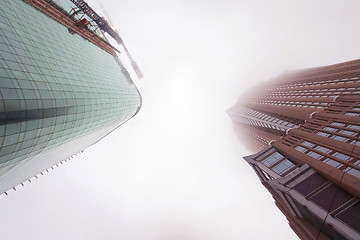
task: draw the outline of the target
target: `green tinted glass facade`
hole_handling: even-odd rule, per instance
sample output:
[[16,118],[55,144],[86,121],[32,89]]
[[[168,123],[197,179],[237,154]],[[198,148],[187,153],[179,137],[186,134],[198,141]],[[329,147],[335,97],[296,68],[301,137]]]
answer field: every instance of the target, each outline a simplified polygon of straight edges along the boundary
[[[67,28],[21,0],[0,0],[0,191],[4,191],[26,179],[90,145],[97,141],[136,113],[141,104],[141,99],[137,90],[119,59],[113,56],[77,34],[70,34]],[[46,159],[49,153],[52,157],[51,161]],[[52,154],[61,149],[61,154]]]

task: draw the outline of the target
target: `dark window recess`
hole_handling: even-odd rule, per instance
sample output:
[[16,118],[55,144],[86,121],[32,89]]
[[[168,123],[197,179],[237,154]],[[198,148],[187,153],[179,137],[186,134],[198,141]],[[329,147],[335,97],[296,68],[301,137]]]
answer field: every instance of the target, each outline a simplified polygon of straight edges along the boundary
[[307,211],[305,207],[300,203],[293,199],[292,199],[294,204],[296,208],[301,214],[302,215],[298,217],[306,218],[308,214],[307,215]]
[[324,223],[323,219],[320,218],[300,203],[295,200],[293,201],[297,209],[298,209],[302,216],[299,216],[306,220],[311,224],[323,234],[329,237],[329,239],[338,240],[345,240],[347,239],[329,225],[327,224],[322,224]]
[[54,108],[45,108],[41,109],[23,110],[18,111],[0,112],[0,125],[2,125],[12,123],[22,122],[32,120],[47,118],[55,117],[59,116],[68,115],[74,107],[58,107]]
[[333,211],[354,197],[348,193],[337,186],[333,184],[318,192],[317,194],[310,198],[310,200],[314,202],[324,209],[324,210],[332,212]]
[[360,213],[360,202],[357,202],[357,203],[353,205],[344,211],[340,213],[337,217],[339,219],[352,228],[359,232],[360,232],[360,223],[359,219]]
[[322,185],[328,181],[320,175],[316,173],[306,178],[306,179],[295,186],[294,189],[305,196],[306,196]]

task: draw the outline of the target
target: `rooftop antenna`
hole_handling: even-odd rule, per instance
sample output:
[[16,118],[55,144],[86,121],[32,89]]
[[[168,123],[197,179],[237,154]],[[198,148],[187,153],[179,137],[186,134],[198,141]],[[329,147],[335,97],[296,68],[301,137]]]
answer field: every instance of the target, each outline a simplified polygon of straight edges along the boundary
[[[100,17],[84,0],[69,0],[73,3],[80,9],[89,17],[96,22],[100,29],[101,29],[109,34],[118,44],[122,46],[126,54],[130,61],[133,68],[139,79],[140,79],[144,76],[143,75],[140,69],[137,64],[132,57],[130,53],[126,47],[123,41],[115,28],[110,26],[108,22],[104,17]],[[100,6],[112,26],[114,25],[111,22],[109,17],[100,1],[99,2]]]
[[134,60],[131,55],[123,41],[118,33],[116,28],[113,26],[116,26],[112,23],[111,19],[107,13],[101,1],[99,1],[99,4],[101,8],[109,22],[111,27],[115,33],[119,36],[118,41],[116,38],[118,44],[122,46],[126,54],[130,61],[133,68],[139,79],[143,78],[143,75],[138,65]]

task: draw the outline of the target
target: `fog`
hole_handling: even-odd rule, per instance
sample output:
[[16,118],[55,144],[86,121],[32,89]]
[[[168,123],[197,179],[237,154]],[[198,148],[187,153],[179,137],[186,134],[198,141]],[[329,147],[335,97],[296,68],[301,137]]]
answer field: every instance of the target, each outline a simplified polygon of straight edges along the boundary
[[[173,240],[298,239],[289,227],[285,218],[276,207],[271,196],[261,184],[254,172],[241,157],[250,154],[235,137],[231,122],[225,111],[233,105],[241,94],[259,82],[268,80],[287,70],[318,66],[356,59],[360,56],[360,36],[356,23],[360,22],[360,1],[243,1],[239,0],[177,1],[143,1],[137,0],[127,1],[103,0],[102,4],[140,67],[145,77],[139,81],[134,74],[134,80],[143,96],[143,107],[139,114],[107,137],[72,160],[18,189],[0,197],[0,223],[3,239],[72,239]],[[88,1],[96,11],[103,13],[97,1]],[[120,55],[124,63],[128,65],[127,57]]]

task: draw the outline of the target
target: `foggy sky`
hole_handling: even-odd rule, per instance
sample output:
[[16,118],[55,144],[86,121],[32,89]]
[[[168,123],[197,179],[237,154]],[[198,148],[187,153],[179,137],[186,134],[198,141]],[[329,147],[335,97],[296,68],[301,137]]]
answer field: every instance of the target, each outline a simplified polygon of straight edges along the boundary
[[[138,115],[84,153],[42,177],[0,198],[0,224],[2,239],[70,239],[177,240],[298,239],[251,168],[241,158],[249,153],[236,139],[230,120],[225,111],[232,106],[244,91],[257,83],[270,79],[287,70],[331,64],[356,59],[360,57],[359,13],[360,1],[337,1],[250,1],[233,0],[192,1],[188,0],[168,1],[161,0],[147,1],[134,0],[130,1],[103,0],[102,3],[144,74],[144,79],[135,81],[143,97],[143,107]],[[95,1],[89,1],[96,11],[102,12]]]

